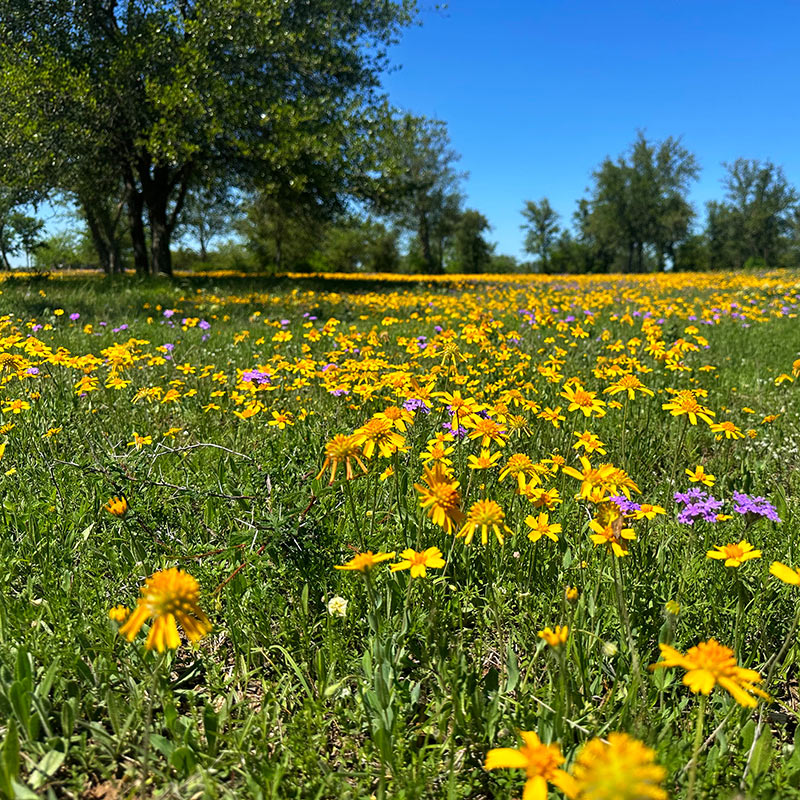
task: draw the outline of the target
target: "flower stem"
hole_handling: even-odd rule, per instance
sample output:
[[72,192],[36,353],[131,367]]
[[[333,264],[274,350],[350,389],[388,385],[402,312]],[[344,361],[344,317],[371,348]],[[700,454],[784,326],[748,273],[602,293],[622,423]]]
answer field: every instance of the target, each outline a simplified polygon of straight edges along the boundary
[[359,541],[361,552],[365,551],[366,547],[364,538],[360,523],[357,516],[351,487],[349,481],[345,480],[344,484],[346,497],[349,503],[351,515]]
[[705,712],[708,699],[707,695],[700,695],[699,701],[697,723],[692,759],[689,773],[689,777],[686,800],[694,800],[695,786],[698,760],[703,742],[703,733]]

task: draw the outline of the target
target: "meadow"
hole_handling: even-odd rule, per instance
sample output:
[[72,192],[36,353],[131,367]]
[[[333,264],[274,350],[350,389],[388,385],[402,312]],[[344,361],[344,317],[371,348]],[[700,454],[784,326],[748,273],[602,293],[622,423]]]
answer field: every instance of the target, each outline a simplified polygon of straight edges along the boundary
[[345,276],[273,281],[218,275],[150,283],[121,278],[7,276],[0,285],[0,469],[3,532],[0,543],[0,798],[378,798],[656,800],[663,798],[800,798],[800,754],[797,625],[800,608],[800,273],[785,271],[614,276],[347,280]]

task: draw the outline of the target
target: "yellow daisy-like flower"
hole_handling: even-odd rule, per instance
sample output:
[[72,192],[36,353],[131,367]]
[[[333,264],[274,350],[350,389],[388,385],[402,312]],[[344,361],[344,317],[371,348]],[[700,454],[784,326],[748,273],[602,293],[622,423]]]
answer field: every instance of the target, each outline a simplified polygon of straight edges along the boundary
[[744,438],[745,434],[731,421],[723,421],[723,422],[711,424],[710,428],[713,433],[717,434],[716,439],[720,441],[723,437],[726,439],[737,439]]
[[716,480],[715,476],[709,473],[707,473],[702,465],[697,465],[693,470],[686,468],[685,473],[693,483],[701,483],[709,487],[713,486]]
[[426,577],[428,568],[439,569],[445,566],[445,561],[442,557],[442,551],[437,547],[431,547],[419,552],[409,548],[401,552],[400,557],[404,560],[399,563],[390,565],[391,572],[410,569],[411,578]]
[[586,456],[580,456],[582,471],[570,466],[563,466],[561,472],[581,481],[580,499],[589,499],[596,496],[605,497],[611,489],[612,483],[617,471],[612,464],[604,464],[595,469]]
[[692,425],[696,425],[698,417],[711,426],[714,413],[699,403],[695,394],[692,390],[682,390],[676,394],[674,398],[670,401],[662,404],[662,409],[670,411],[671,416],[687,415],[689,421]]
[[479,456],[471,455],[468,458],[468,465],[470,469],[477,470],[492,469],[503,456],[499,451],[493,454],[487,449],[483,448]]
[[573,784],[572,778],[563,770],[558,767],[565,761],[557,744],[544,745],[535,732],[521,731],[520,734],[525,744],[518,749],[512,748],[494,748],[487,752],[484,768],[488,770],[508,768],[525,770],[527,779],[523,793],[523,800],[548,800],[548,782],[565,792],[571,791]]
[[566,385],[560,395],[569,401],[568,412],[580,410],[587,418],[594,414],[599,417],[605,416],[604,406],[607,404],[597,398],[596,392],[591,392],[584,389],[579,385],[576,387]]
[[547,627],[537,633],[538,637],[545,640],[550,647],[557,648],[566,643],[569,633],[569,626],[564,626],[556,625],[554,629]]
[[155,649],[162,653],[165,649],[176,649],[182,644],[176,623],[180,623],[188,639],[194,644],[211,630],[211,623],[199,607],[199,586],[195,578],[180,569],[171,568],[154,573],[141,589],[141,595],[136,608],[119,631],[131,642],[147,619],[154,620],[144,646],[149,650]]
[[130,614],[130,610],[126,607],[122,605],[113,606],[109,611],[109,618],[114,621],[121,623],[125,621]]
[[321,469],[314,479],[318,480],[329,467],[331,472],[328,486],[332,485],[335,479],[338,468],[341,464],[345,464],[345,471],[346,479],[351,481],[354,477],[353,462],[357,463],[364,474],[368,471],[361,459],[361,449],[353,435],[349,436],[345,434],[338,434],[325,444],[325,458]]
[[465,544],[470,545],[476,532],[480,529],[482,544],[487,544],[489,531],[492,531],[501,545],[504,541],[504,534],[513,535],[512,531],[505,525],[503,508],[493,500],[481,500],[473,504],[468,513],[465,524],[458,533],[457,536],[465,539]]
[[104,507],[112,516],[123,517],[126,513],[128,509],[128,505],[125,497],[117,497],[115,496],[110,499]]
[[739,667],[733,651],[711,638],[689,649],[685,655],[669,645],[659,644],[662,660],[650,666],[651,670],[677,666],[687,670],[682,682],[695,694],[700,693],[708,695],[717,684],[732,695],[736,702],[745,707],[756,707],[757,701],[753,694],[766,698],[769,696],[754,684],[761,681],[761,675],[756,671]]
[[360,571],[364,572],[372,568],[378,563],[393,559],[396,555],[395,551],[388,553],[383,552],[375,553],[371,551],[356,554],[350,561],[343,565],[336,565],[334,569],[349,571]]
[[517,453],[510,456],[506,464],[500,472],[499,479],[502,482],[506,477],[510,476],[516,479],[520,492],[522,492],[526,484],[526,478],[532,478],[536,477],[535,466],[529,456],[521,453]]
[[562,530],[562,526],[557,523],[549,523],[549,515],[546,511],[535,517],[529,514],[524,521],[531,529],[527,534],[529,539],[533,542],[538,541],[542,536],[546,536],[556,543],[558,540],[558,535]]
[[800,568],[793,568],[776,561],[771,564],[769,572],[783,582],[795,586],[800,585]]
[[564,793],[575,800],[667,800],[668,795],[661,785],[666,775],[666,770],[655,762],[655,752],[639,741],[624,733],[609,733],[607,744],[600,739],[592,739],[580,750],[572,770],[573,789]]
[[374,417],[354,432],[354,442],[362,447],[363,455],[370,460],[377,448],[382,457],[389,458],[396,452],[403,449],[405,445],[405,437],[393,429],[393,424],[387,419]]
[[460,506],[461,498],[458,490],[459,482],[452,479],[440,466],[432,470],[426,468],[424,474],[425,485],[419,484],[413,484],[420,497],[420,505],[423,509],[427,509],[427,513],[434,523],[450,534],[454,533],[455,529],[465,518]]
[[604,524],[596,519],[590,520],[589,527],[594,533],[589,535],[591,540],[595,545],[606,545],[618,557],[628,556],[628,541],[637,539],[634,532],[631,528],[623,528],[622,517],[616,517]]
[[752,544],[742,539],[738,544],[717,545],[714,550],[707,551],[707,557],[712,559],[725,560],[725,567],[739,567],[743,562],[761,557],[761,550],[754,550]]
[[627,393],[628,399],[633,400],[637,391],[650,396],[654,396],[654,392],[643,385],[636,375],[627,374],[624,375],[604,390],[603,393],[613,395],[624,392]]

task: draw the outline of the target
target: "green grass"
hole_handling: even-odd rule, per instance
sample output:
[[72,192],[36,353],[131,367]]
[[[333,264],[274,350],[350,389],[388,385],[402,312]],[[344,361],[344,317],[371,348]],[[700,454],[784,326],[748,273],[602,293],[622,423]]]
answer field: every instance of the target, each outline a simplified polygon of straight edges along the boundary
[[[558,429],[525,410],[530,429],[510,435],[503,454],[526,453],[535,461],[558,453],[577,463],[571,432],[589,429],[607,444],[607,460],[629,472],[647,502],[663,505],[668,514],[632,525],[638,538],[620,565],[634,645],[644,667],[658,660],[658,641],[672,641],[682,651],[711,636],[732,647],[738,631],[740,664],[765,673],[793,623],[799,592],[768,575],[772,560],[796,566],[800,492],[799,382],[774,383],[800,355],[797,273],[737,276],[551,282],[414,286],[262,283],[208,278],[175,284],[75,280],[12,280],[0,286],[1,349],[21,354],[28,334],[75,357],[95,354],[100,387],[80,398],[74,386],[92,363],[26,354],[38,376],[4,373],[2,400],[28,399],[30,410],[2,415],[8,446],[0,464],[3,533],[0,545],[0,797],[108,797],[399,798],[520,798],[524,773],[482,769],[488,748],[517,745],[516,730],[535,730],[544,741],[558,741],[569,762],[586,739],[624,730],[655,748],[671,798],[685,795],[698,698],[681,684],[681,670],[632,673],[632,653],[618,605],[613,558],[587,538],[591,509],[572,498],[579,484],[561,472],[553,479],[565,502],[550,516],[564,527],[558,543],[527,541],[523,518],[534,511],[495,470],[476,476],[465,465],[477,442],[458,444],[453,458],[466,508],[481,496],[501,503],[515,537],[467,547],[431,523],[416,501],[424,445],[449,417],[439,402],[407,432],[408,453],[370,462],[369,474],[352,481],[354,515],[341,482],[318,478],[325,442],[402,399],[392,379],[405,372],[492,404],[503,391],[531,383],[522,393],[543,407],[561,405],[567,419]],[[751,756],[759,711],[739,707],[719,688],[710,697],[704,736],[715,734],[699,760],[698,797],[800,798],[800,750],[796,750],[798,651],[793,642],[767,690],[775,696]],[[567,412],[561,386],[571,376],[598,392],[611,382],[593,374],[609,343],[641,337],[641,317],[619,320],[626,311],[653,308],[668,346],[685,334],[689,315],[734,299],[747,309],[747,328],[724,312],[717,325],[696,324],[710,346],[684,355],[685,370],[669,371],[634,344],[643,384],[657,392],[597,419]],[[118,602],[131,606],[149,574],[176,565],[196,576],[214,630],[195,647],[185,646],[163,658],[121,638],[107,611]],[[783,521],[678,524],[672,494],[689,486],[684,469],[701,463],[718,478],[712,493],[727,501],[735,490],[769,497]],[[361,546],[377,551],[439,546],[448,566],[419,580],[380,564],[370,576],[334,570]],[[708,389],[704,405],[757,437],[718,442],[705,424],[688,427],[661,409],[666,387]],[[409,353],[407,339],[484,323],[485,344],[459,339],[461,385],[438,357]],[[258,394],[265,409],[248,420],[236,416],[236,369],[275,368],[274,390]],[[705,557],[706,549],[743,538],[764,552],[735,571]],[[131,383],[120,390],[103,386],[111,373],[102,350],[132,338],[135,361],[119,373]],[[576,338],[556,322],[585,303],[596,311],[589,338]],[[573,632],[562,656],[536,636],[543,627],[567,623]],[[341,320],[336,335],[307,341],[304,314]],[[182,380],[176,403],[132,399],[138,390]],[[323,366],[334,361],[351,377],[349,395],[330,395]],[[111,496],[125,495],[131,510],[120,520],[102,509]],[[560,363],[561,381],[549,381],[536,368],[553,355]],[[325,603],[336,594],[350,601],[344,618],[329,615]],[[292,412],[296,423],[282,430],[268,425],[273,410]],[[172,361],[150,362],[165,342],[175,344]],[[180,328],[183,317],[205,318],[211,329]],[[537,308],[538,327],[522,322],[519,308]],[[139,450],[129,445],[134,431],[154,440]],[[563,599],[567,584],[581,591],[575,607]],[[284,319],[292,341],[272,342]],[[682,604],[676,619],[663,610],[669,599]],[[175,328],[164,324],[167,309],[177,309]],[[378,475],[392,463],[396,474],[381,482]],[[519,331],[518,344],[500,339],[511,330]],[[197,372],[183,376],[175,366],[187,363]]]

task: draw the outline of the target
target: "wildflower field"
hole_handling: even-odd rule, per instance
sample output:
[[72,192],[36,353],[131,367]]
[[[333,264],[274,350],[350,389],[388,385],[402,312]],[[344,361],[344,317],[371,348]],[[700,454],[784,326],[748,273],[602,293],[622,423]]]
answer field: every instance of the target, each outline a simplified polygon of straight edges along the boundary
[[128,280],[7,278],[0,286],[2,536],[0,549],[0,798],[495,798],[613,800],[676,798],[800,798],[798,619],[800,608],[800,274],[784,272],[406,280],[287,279],[275,283],[221,276],[149,284]]

